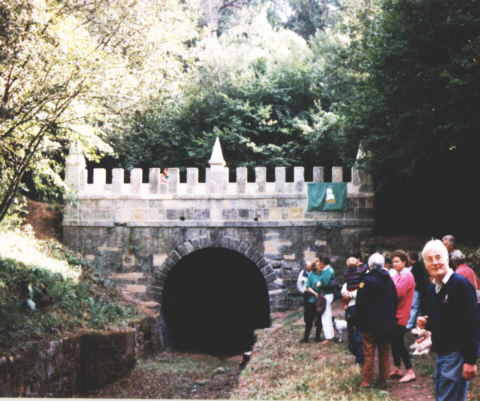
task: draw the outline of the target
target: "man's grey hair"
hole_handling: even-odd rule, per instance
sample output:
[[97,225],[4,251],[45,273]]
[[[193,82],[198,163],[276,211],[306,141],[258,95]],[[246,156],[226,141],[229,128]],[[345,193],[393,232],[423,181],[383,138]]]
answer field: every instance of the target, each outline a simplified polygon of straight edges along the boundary
[[434,252],[439,252],[448,262],[448,251],[443,242],[437,239],[432,239],[426,243],[421,253],[423,260],[425,260],[426,254],[433,251]]
[[385,259],[383,255],[377,252],[376,252],[369,257],[368,261],[368,265],[370,269],[374,269],[383,268],[385,264]]
[[461,264],[462,261],[463,263],[466,259],[465,255],[458,249],[455,249],[450,255],[450,261],[454,264]]
[[455,244],[456,238],[454,236],[449,234],[450,235],[446,235],[442,237],[442,241],[446,241],[450,242],[453,246]]

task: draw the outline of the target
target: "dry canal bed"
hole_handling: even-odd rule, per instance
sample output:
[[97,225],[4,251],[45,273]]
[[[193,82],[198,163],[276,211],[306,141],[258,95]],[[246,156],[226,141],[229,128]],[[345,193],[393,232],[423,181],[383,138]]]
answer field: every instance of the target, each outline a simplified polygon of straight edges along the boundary
[[[148,359],[141,360],[131,375],[89,396],[99,398],[212,399],[297,399],[331,401],[372,401],[383,400],[422,401],[433,400],[433,359],[430,355],[414,358],[414,364],[417,374],[417,381],[401,385],[391,380],[387,389],[376,389],[360,390],[358,386],[360,379],[359,370],[348,351],[345,343],[321,345],[316,343],[298,344],[303,332],[302,311],[298,311],[274,314],[273,328],[257,331],[258,338],[250,364],[242,372],[238,367],[241,357],[222,358],[199,354],[165,352]],[[476,378],[473,384],[470,400],[480,400],[480,379]]]

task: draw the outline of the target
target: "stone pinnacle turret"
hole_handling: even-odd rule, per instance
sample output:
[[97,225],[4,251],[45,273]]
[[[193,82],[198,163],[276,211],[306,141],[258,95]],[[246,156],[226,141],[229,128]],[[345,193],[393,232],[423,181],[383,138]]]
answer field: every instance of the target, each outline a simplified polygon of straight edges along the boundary
[[215,142],[209,162],[210,167],[211,166],[220,166],[225,167],[226,163],[224,159],[220,141],[218,137],[217,136]]
[[77,140],[71,143],[68,155],[67,155],[65,163],[65,181],[70,190],[76,192],[80,191],[83,187],[84,183],[84,178],[86,163],[85,158]]

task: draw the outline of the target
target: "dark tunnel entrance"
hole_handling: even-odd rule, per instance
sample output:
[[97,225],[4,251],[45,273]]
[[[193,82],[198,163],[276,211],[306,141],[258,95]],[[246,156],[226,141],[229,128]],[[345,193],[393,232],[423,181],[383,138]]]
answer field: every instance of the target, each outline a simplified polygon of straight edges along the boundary
[[219,355],[234,355],[247,351],[254,341],[254,329],[270,327],[270,312],[268,292],[264,278],[254,263],[238,252],[222,248],[206,248],[189,254],[173,267],[169,274],[165,285],[162,306],[168,332],[169,342],[176,350],[201,352]]

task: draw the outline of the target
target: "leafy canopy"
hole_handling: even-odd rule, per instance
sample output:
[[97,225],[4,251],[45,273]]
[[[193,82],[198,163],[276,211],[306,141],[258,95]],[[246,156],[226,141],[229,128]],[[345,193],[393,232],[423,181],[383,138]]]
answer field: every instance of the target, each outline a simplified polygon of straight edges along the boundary
[[[479,142],[480,114],[475,111],[480,99],[480,16],[476,1],[439,1],[429,0],[415,1],[381,0],[380,11],[376,16],[360,20],[363,36],[352,39],[350,56],[345,59],[354,66],[353,70],[361,77],[358,95],[342,101],[341,112],[348,122],[347,137],[348,142],[362,141],[370,152],[369,165],[376,177],[382,206],[387,212],[399,207],[412,211],[411,218],[400,221],[384,216],[391,225],[424,227],[432,233],[447,231],[460,233],[470,231],[470,215],[476,208],[479,198],[471,188],[472,179],[470,163],[475,160]],[[450,185],[461,188],[462,194],[447,190]],[[446,210],[455,211],[446,216]]]
[[109,0],[76,1],[42,0],[14,0],[0,3],[0,150],[0,221],[5,217],[19,191],[34,187],[38,190],[58,196],[57,188],[61,188],[62,161],[69,143],[78,139],[89,158],[98,159],[98,155],[113,152],[105,140],[105,134],[118,130],[125,115],[136,113],[152,97],[158,98],[163,93],[173,94],[195,54],[185,51],[198,34],[189,8],[174,1],[155,1],[137,0],[126,3]]
[[198,45],[203,51],[199,53],[196,72],[189,83],[183,86],[183,93],[166,101],[158,99],[151,102],[148,110],[135,116],[130,129],[111,138],[124,166],[204,166],[209,157],[215,136],[221,137],[227,162],[231,165],[320,165],[340,162],[336,137],[342,123],[339,116],[327,110],[331,102],[319,81],[319,70],[315,68],[313,55],[306,41],[290,30],[273,28],[268,21],[265,8],[245,9],[241,15],[241,22],[220,37],[209,36]]

